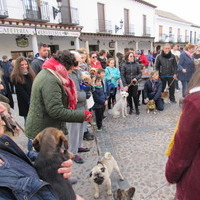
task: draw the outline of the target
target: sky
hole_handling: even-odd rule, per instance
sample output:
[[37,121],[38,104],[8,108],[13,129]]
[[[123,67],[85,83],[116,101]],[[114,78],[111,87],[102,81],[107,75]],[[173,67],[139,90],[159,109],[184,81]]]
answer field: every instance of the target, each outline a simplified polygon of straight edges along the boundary
[[144,0],[158,7],[156,8],[158,9],[170,12],[176,15],[185,20],[194,23],[192,24],[200,25],[200,10],[199,8],[200,4],[199,0],[191,0],[187,1],[183,0]]

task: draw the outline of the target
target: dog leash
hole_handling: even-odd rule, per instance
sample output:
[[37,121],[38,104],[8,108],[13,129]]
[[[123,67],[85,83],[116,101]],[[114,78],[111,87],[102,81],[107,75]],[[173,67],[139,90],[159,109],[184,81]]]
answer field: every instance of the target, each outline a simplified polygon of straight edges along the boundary
[[150,193],[150,194],[140,200],[145,200],[149,199],[152,195],[161,189],[168,185],[168,183],[166,183],[162,185],[155,190]]

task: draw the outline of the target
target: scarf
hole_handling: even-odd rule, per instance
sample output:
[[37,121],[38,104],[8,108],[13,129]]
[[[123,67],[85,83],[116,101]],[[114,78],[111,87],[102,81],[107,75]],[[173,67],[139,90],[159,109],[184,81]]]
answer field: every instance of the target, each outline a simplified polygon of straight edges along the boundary
[[193,58],[193,54],[192,54],[189,52],[185,50],[185,53],[192,59]]
[[157,88],[155,86],[157,82],[157,80],[150,79],[152,83],[152,91],[155,92],[156,92]]
[[162,56],[168,59],[171,58],[172,55],[171,50],[167,55],[162,49],[161,54]]
[[60,81],[63,87],[67,94],[67,99],[69,103],[68,106],[69,109],[75,110],[76,108],[77,100],[77,96],[75,84],[73,80],[68,76],[68,72],[64,66],[52,57],[48,60],[46,60],[42,67],[43,69],[47,69],[57,77]]

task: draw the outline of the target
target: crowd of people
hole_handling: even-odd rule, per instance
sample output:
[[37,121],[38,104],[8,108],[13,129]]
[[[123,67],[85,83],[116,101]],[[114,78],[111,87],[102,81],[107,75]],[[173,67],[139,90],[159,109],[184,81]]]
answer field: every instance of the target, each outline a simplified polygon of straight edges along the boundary
[[[83,140],[94,140],[94,135],[89,132],[88,128],[89,124],[96,125],[98,132],[103,130],[103,121],[106,117],[106,113],[110,115],[117,100],[116,95],[118,90],[123,90],[128,92],[127,102],[130,115],[135,114],[140,116],[140,104],[146,104],[148,100],[154,100],[156,105],[157,110],[164,111],[164,102],[161,95],[168,87],[169,93],[169,99],[171,103],[176,103],[175,94],[175,89],[179,90],[179,80],[182,84],[182,97],[187,99],[187,97],[191,92],[187,90],[189,82],[195,71],[198,71],[200,55],[200,47],[192,44],[187,44],[182,52],[179,50],[177,45],[172,46],[167,44],[158,52],[149,51],[147,56],[143,50],[137,50],[129,49],[125,54],[119,53],[116,54],[118,63],[117,64],[115,58],[107,54],[106,50],[88,52],[83,48],[73,51],[64,50],[58,51],[50,57],[49,52],[49,47],[45,44],[40,44],[37,54],[34,59],[28,58],[21,56],[15,60],[9,61],[7,56],[3,56],[0,64],[1,70],[0,101],[10,105],[14,109],[12,94],[16,93],[19,111],[19,115],[24,117],[25,134],[28,138],[28,152],[27,156],[33,161],[37,158],[37,153],[33,151],[32,145],[32,141],[38,133],[49,127],[53,127],[63,131],[64,134],[67,135],[70,146],[70,151],[75,155],[74,161],[79,164],[85,163],[79,153],[91,151],[90,149],[83,146]],[[183,158],[175,155],[176,148],[180,148],[175,146],[168,161],[167,172],[167,180],[172,183],[180,178],[174,178],[169,174],[173,172],[173,164],[172,155],[177,159]],[[5,152],[5,146],[1,144],[10,139],[1,132],[0,133],[0,153]],[[64,164],[60,172],[66,174],[71,166]],[[0,103],[1,113],[7,112],[5,106]],[[34,177],[38,178],[32,166],[29,166],[30,170]],[[180,139],[178,137],[181,133],[181,129],[176,135],[175,141]],[[0,158],[0,166],[4,165],[5,160]],[[187,119],[182,113],[181,122]],[[75,178],[71,176],[71,183],[76,182]],[[18,160],[22,159],[20,152],[18,158],[12,158]],[[190,85],[190,89],[199,85],[194,85]],[[22,150],[15,146],[17,152]],[[140,94],[142,94],[142,101],[140,101]],[[185,199],[179,196],[179,200]],[[78,195],[76,199],[82,199]],[[5,125],[2,120],[1,126]],[[0,194],[4,192],[0,190]],[[6,151],[11,151],[6,148]]]

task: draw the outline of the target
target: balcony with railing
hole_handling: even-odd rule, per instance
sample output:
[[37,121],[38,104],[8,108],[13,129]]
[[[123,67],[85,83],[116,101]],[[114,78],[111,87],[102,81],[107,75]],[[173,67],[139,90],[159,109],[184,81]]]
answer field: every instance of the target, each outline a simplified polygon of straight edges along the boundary
[[177,42],[182,43],[183,41],[182,35],[179,35],[177,38]]
[[169,41],[170,43],[174,43],[175,42],[174,35],[175,34],[170,34],[169,37]]
[[61,6],[61,19],[60,23],[70,25],[79,25],[79,15],[78,8],[67,6]]
[[47,1],[37,0],[23,0],[24,5],[25,9],[24,19],[27,20],[33,21],[48,22],[50,21],[49,6]]
[[107,20],[102,20],[98,19],[97,22],[97,26],[98,26],[96,30],[97,33],[107,33],[111,34],[112,32],[112,25],[111,21]]
[[129,24],[129,26],[125,27],[124,28],[124,35],[135,35],[135,28],[134,24]]
[[151,35],[151,31],[150,27],[145,27],[147,28],[144,28],[143,32],[143,36],[146,37],[150,37]]
[[8,17],[8,11],[7,7],[6,0],[0,0],[0,18],[4,18]]
[[168,35],[166,34],[161,34],[159,37],[159,42],[163,42],[163,43],[167,41]]

